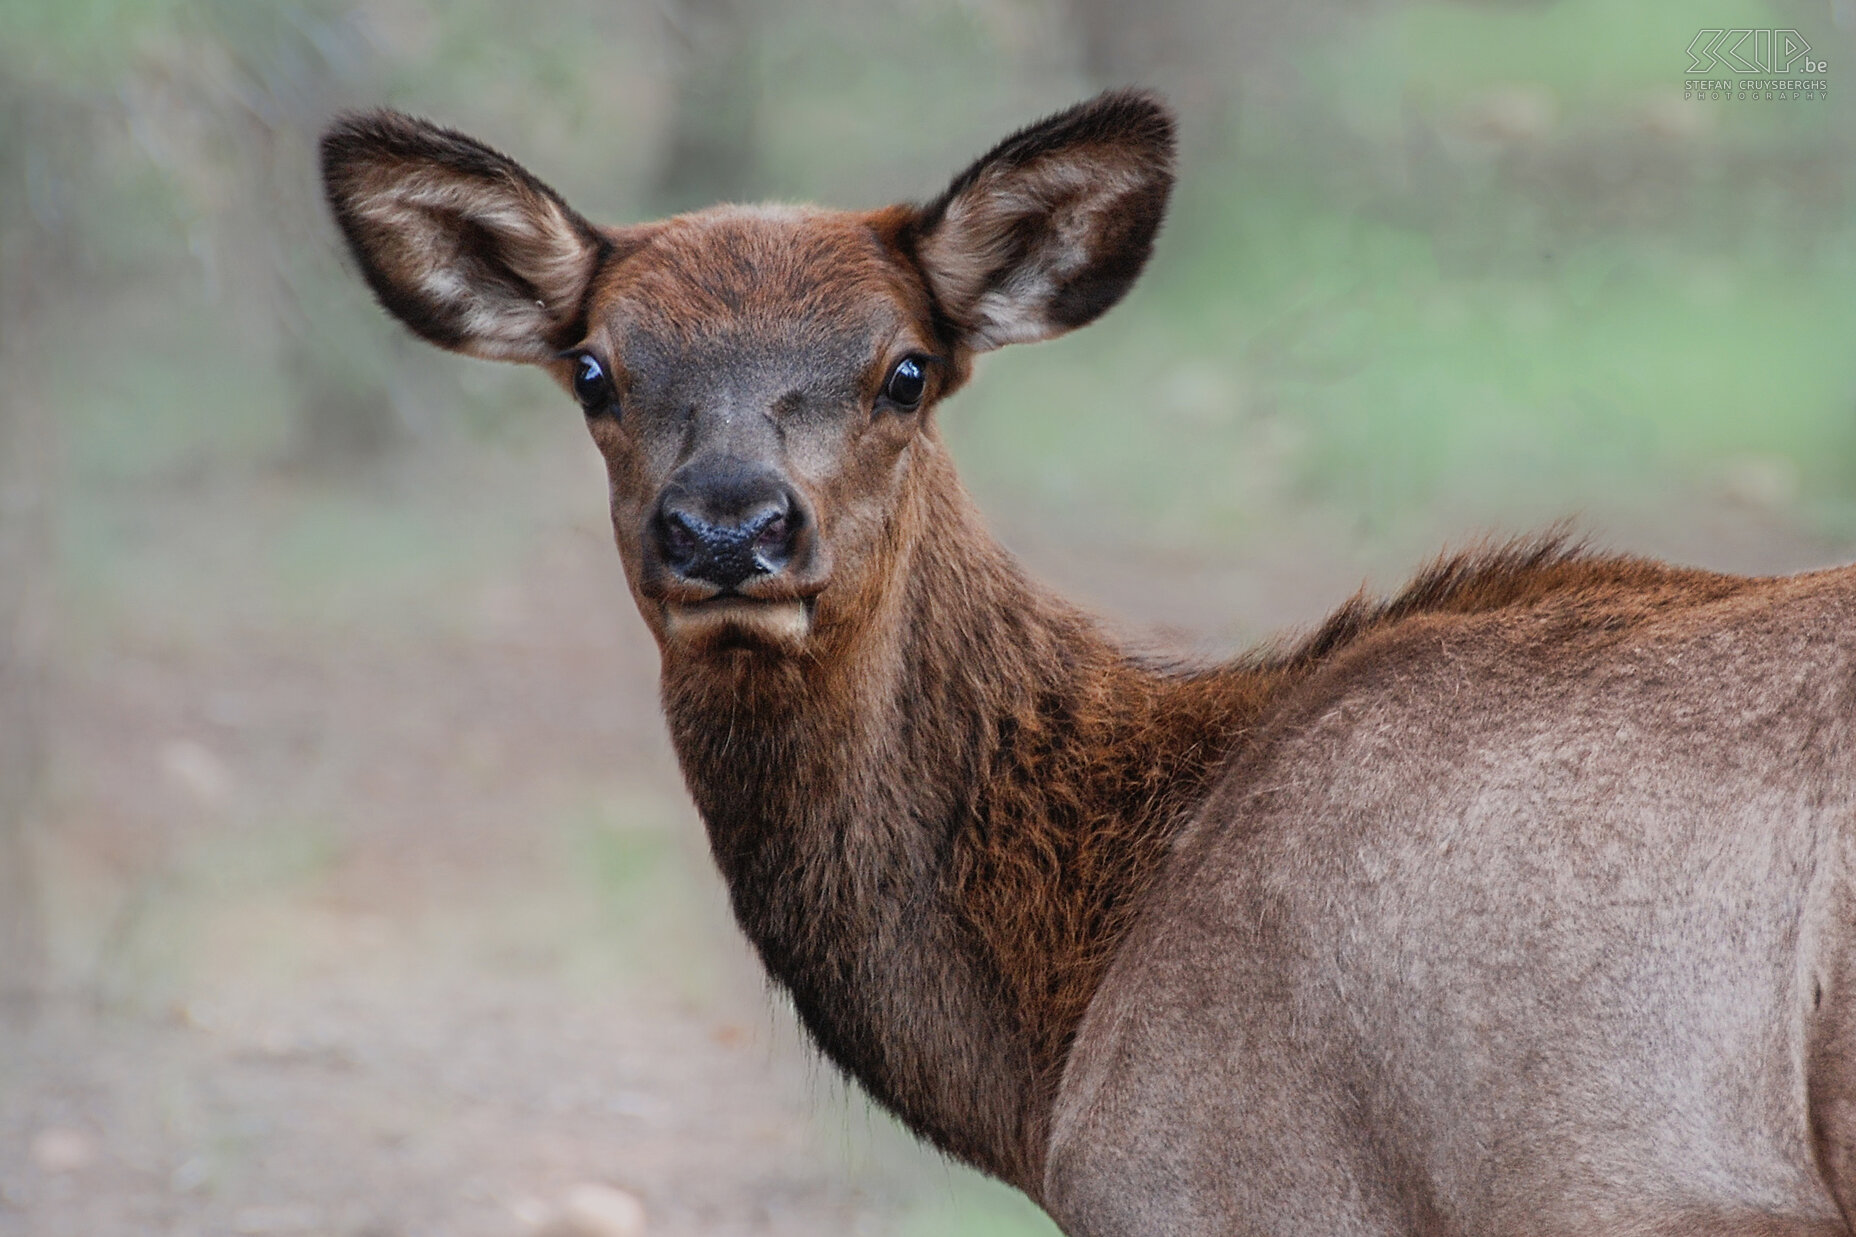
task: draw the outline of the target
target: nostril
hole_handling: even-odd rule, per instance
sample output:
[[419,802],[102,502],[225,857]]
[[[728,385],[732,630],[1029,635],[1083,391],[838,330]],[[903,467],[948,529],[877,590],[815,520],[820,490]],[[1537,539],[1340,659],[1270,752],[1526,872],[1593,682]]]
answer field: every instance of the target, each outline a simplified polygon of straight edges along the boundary
[[784,513],[774,515],[763,524],[755,537],[755,546],[757,550],[768,552],[778,552],[784,550],[788,538],[789,520]]
[[680,562],[686,562],[698,552],[701,543],[699,534],[691,517],[682,511],[672,510],[667,512],[662,522],[662,535],[665,548],[669,556]]

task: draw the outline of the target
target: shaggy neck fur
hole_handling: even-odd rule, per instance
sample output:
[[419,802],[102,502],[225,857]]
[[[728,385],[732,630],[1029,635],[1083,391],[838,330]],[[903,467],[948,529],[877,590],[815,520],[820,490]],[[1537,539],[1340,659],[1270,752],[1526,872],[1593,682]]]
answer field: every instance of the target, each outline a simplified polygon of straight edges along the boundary
[[948,1151],[1037,1194],[1046,1116],[1070,1036],[1173,831],[1253,707],[1250,672],[1175,676],[1141,667],[1106,640],[1090,620],[1032,585],[985,533],[938,444],[924,439],[913,465],[917,481],[896,526],[935,530],[895,549],[901,561],[884,593],[848,603],[856,618],[820,610],[817,657],[779,660],[747,648],[665,661],[664,693],[671,732],[741,924],[822,1049],[913,1128]]
[[1089,618],[1031,584],[984,529],[933,437],[918,442],[911,489],[895,525],[892,570],[866,594],[818,611],[817,656],[787,659],[747,648],[665,658],[664,701],[673,738],[741,925],[823,1051],[924,1138],[1039,1197],[1048,1111],[1078,1022],[1177,834],[1224,765],[1280,693],[1370,631],[1420,612],[1484,610],[1631,580],[1655,593],[1689,596],[1665,569],[1633,560],[1584,559],[1551,541],[1437,564],[1395,601],[1376,607],[1356,598],[1303,645],[1206,670],[1152,666],[1117,648]]

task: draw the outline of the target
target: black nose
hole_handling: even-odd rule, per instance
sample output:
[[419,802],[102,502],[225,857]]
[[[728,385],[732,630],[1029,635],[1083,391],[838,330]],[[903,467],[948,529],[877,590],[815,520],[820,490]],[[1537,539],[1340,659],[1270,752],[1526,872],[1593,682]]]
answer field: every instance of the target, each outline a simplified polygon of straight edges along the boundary
[[800,507],[790,489],[776,478],[763,473],[702,478],[701,484],[681,483],[667,487],[652,523],[659,555],[666,568],[685,579],[709,583],[728,591],[755,576],[778,573],[791,558],[801,521]]

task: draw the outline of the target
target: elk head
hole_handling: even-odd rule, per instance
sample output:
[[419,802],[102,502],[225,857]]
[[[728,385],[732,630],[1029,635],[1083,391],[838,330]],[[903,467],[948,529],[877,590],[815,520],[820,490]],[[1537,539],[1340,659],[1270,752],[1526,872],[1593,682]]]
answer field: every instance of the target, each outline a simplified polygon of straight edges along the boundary
[[347,117],[323,138],[322,163],[329,205],[380,303],[426,340],[474,356],[540,365],[575,397],[609,470],[612,521],[633,595],[667,658],[741,647],[775,657],[816,649],[821,632],[865,616],[909,567],[914,542],[940,533],[923,514],[911,459],[935,441],[933,406],[967,377],[974,354],[1006,344],[1046,339],[1093,320],[1122,296],[1147,259],[1172,185],[1173,121],[1157,100],[1137,92],[1111,92],[1019,131],[972,165],[931,203],[855,213],[794,206],[720,206],[648,224],[596,227],[515,162],[469,137],[390,111]]

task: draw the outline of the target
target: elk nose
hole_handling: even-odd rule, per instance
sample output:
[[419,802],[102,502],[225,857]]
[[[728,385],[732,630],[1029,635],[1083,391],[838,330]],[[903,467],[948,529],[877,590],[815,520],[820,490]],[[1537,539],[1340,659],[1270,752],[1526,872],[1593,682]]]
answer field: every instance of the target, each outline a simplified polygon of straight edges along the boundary
[[710,495],[708,501],[687,492],[667,492],[654,523],[660,557],[667,569],[688,580],[705,582],[730,591],[755,576],[774,574],[785,568],[792,556],[800,520],[798,507],[786,486],[772,485],[755,495]]

